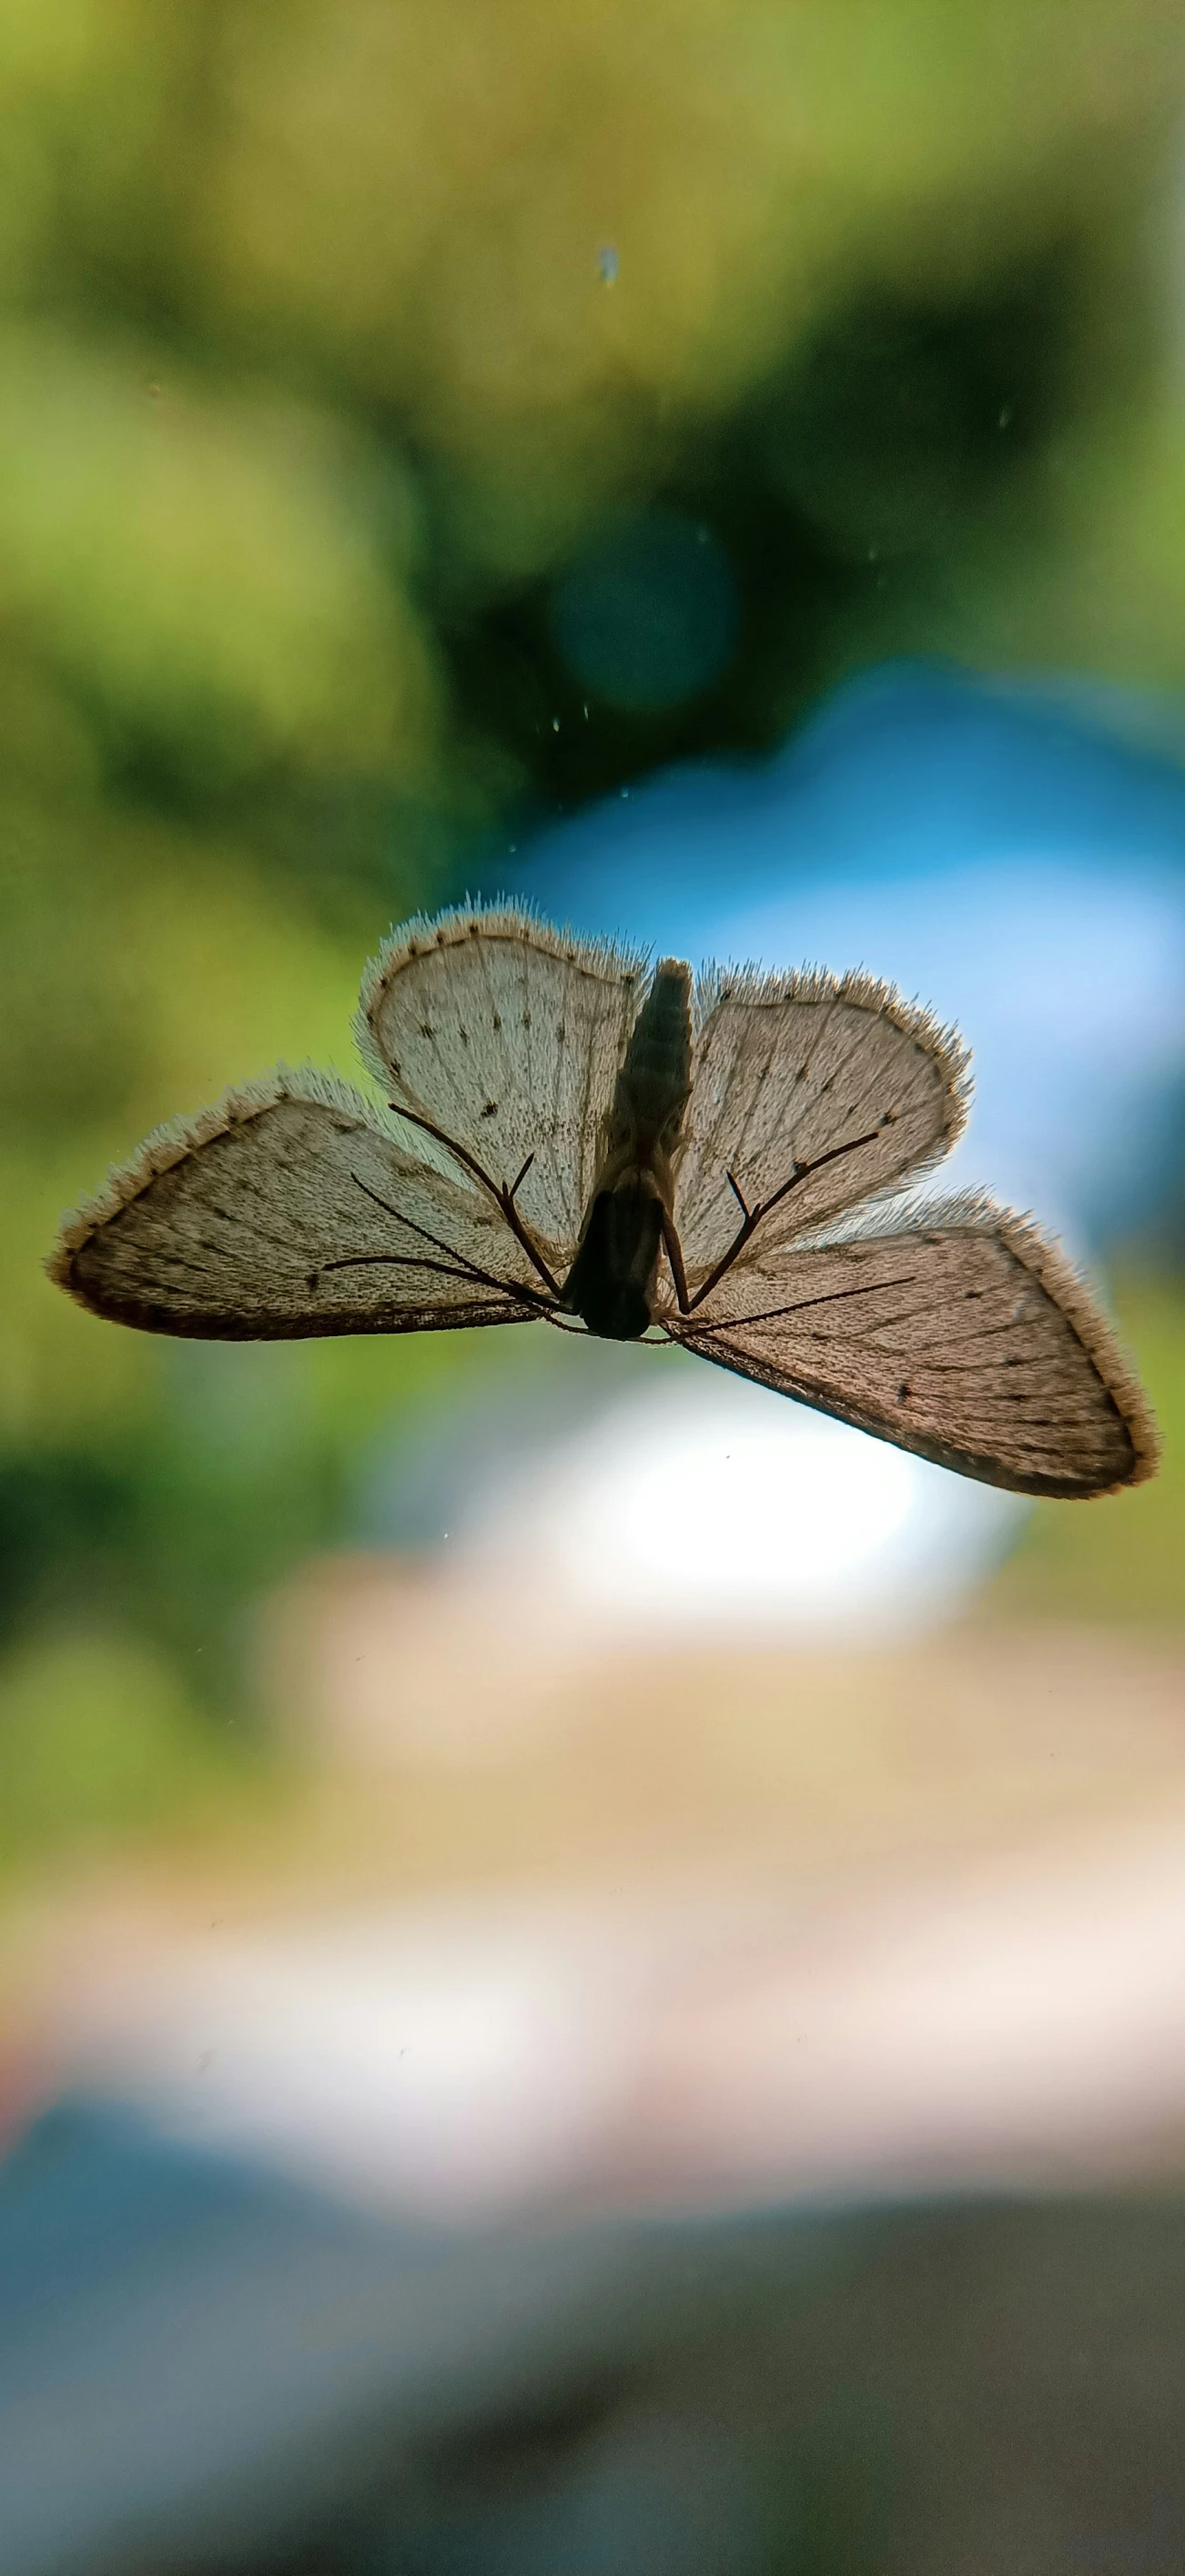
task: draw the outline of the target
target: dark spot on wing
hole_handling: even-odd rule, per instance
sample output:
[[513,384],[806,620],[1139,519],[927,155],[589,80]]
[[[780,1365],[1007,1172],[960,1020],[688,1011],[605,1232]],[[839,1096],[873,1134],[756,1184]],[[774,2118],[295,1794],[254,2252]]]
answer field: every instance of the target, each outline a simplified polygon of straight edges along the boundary
[[496,1113],[498,1106],[496,1101],[490,1100],[485,1103],[482,1108],[480,1114],[481,1118],[488,1118]]
[[909,1400],[912,1393],[912,1389],[908,1382],[902,1382],[897,1388],[897,1401],[903,1404]]

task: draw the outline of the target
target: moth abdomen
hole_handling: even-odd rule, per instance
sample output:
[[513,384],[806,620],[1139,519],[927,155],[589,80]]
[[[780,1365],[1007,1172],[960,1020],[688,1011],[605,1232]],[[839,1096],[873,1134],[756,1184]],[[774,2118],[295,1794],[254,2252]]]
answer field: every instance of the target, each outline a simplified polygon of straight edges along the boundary
[[633,1142],[642,1158],[659,1144],[669,1154],[676,1143],[691,1082],[692,1048],[690,1006],[691,971],[682,960],[661,960],[633,1027],[617,1081],[610,1124],[615,1145]]

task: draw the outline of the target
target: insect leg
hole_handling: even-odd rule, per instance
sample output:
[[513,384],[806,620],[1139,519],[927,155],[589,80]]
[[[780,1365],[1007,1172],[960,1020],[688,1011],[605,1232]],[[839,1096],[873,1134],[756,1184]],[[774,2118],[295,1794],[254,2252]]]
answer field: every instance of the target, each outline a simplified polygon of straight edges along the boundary
[[515,1195],[535,1155],[528,1157],[512,1188],[495,1181],[468,1149],[426,1118],[405,1108],[401,1103],[393,1101],[388,1104],[393,1111],[431,1136],[456,1157],[490,1193],[518,1242],[554,1297],[560,1297],[559,1285],[537,1248],[514,1203]]
[[[891,1110],[886,1112],[873,1131],[831,1149],[807,1162],[794,1164],[788,1179],[765,1201],[746,1213],[734,1239],[690,1302],[689,1313],[700,1306],[732,1265],[762,1220],[795,1188],[831,1163],[876,1141],[885,1127],[895,1121],[897,1113]],[[743,1208],[744,1202],[730,1172],[727,1178]]]
[[[396,1266],[416,1269],[467,1281],[481,1278],[481,1274],[455,1264],[436,1261],[424,1256],[404,1256],[382,1253],[367,1253],[349,1256],[336,1256],[322,1261],[318,1266],[318,1275],[354,1266]],[[533,1291],[522,1292],[534,1295]]]
[[[870,1295],[869,1285],[862,1283],[855,1288],[829,1291],[825,1294],[796,1300],[780,1307],[748,1315],[722,1318],[715,1322],[709,1320],[697,1325],[697,1336],[705,1336],[710,1333],[735,1331],[743,1326],[772,1321],[820,1305],[833,1306],[848,1299]],[[914,1285],[914,1273],[901,1278],[875,1283],[876,1289]],[[889,1323],[906,1321],[919,1310],[910,1308],[900,1317],[885,1319]]]
[[672,1218],[664,1205],[662,1220],[662,1238],[673,1280],[681,1314],[686,1315],[691,1312],[685,1269],[680,1240]]
[[[450,1257],[450,1262],[459,1265],[454,1274],[493,1288],[513,1300],[522,1298],[546,1311],[549,1301],[543,1298],[538,1290],[525,1283],[504,1281],[480,1268],[454,1247],[387,1202],[355,1173],[350,1175],[365,1195],[396,1221]],[[350,1257],[321,1266],[335,1267],[364,1261],[397,1260],[397,1256],[368,1255]]]

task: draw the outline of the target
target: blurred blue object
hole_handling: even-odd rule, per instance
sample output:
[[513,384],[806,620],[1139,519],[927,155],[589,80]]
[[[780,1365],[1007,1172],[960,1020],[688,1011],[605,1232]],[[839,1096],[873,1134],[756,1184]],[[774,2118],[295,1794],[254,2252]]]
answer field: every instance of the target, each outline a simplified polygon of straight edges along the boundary
[[1126,694],[988,681],[941,666],[906,664],[874,669],[840,688],[809,723],[770,761],[685,763],[536,837],[523,883],[592,931],[626,920],[640,938],[689,937],[687,924],[735,892],[752,902],[802,880],[941,875],[958,863],[1017,851],[1105,863],[1158,862],[1185,875],[1185,717],[1179,741]]
[[841,970],[861,963],[960,1023],[976,1054],[977,1108],[956,1176],[1026,1204],[1080,1236],[1106,1237],[1137,1226],[1154,1206],[1173,1155],[1185,1056],[1185,769],[1151,711],[1115,694],[991,684],[941,669],[903,665],[852,682],[772,761],[688,764],[539,836],[513,881],[545,910],[590,933],[627,935],[660,948],[791,966],[809,959]]
[[[530,2405],[570,2314],[580,2314],[590,2357],[616,2353],[634,2297],[619,2249],[573,2233],[519,2248],[382,2224],[252,2163],[195,2152],[118,2105],[63,2103],[28,2134],[0,2171],[0,2569],[2,2576],[126,2576],[133,2566],[251,2565],[284,2541],[304,2540],[395,2476],[395,2447],[515,2403],[520,2383]],[[595,2308],[619,2311],[606,2338],[592,2322]]]
[[410,2230],[331,2202],[266,2169],[184,2148],[121,2107],[80,2099],[50,2112],[0,2168],[0,2569],[4,2576],[415,2576],[877,2576],[1025,2566],[1044,2576],[1166,2576],[1185,2562],[1185,2210],[1179,2198],[1072,2198],[683,2220],[522,2221],[485,2235]]

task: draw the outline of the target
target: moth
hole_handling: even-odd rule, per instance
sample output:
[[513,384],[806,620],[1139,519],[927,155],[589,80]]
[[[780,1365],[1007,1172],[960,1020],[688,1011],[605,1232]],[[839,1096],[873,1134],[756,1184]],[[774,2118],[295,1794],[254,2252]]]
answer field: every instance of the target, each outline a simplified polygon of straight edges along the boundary
[[159,1129],[62,1228],[49,1272],[90,1313],[151,1332],[239,1340],[549,1322],[614,1340],[666,1340],[969,1477],[1028,1494],[1085,1498],[1136,1484],[1155,1470],[1158,1440],[1147,1403],[1089,1289],[1033,1223],[979,1197],[933,1203],[907,1194],[961,1133],[969,1103],[968,1055],[954,1032],[866,975],[705,970],[575,938],[516,908],[459,908],[397,930],[366,971],[356,1027],[363,1056],[385,1091],[386,1110],[329,1074],[282,1069],[189,1120]]

